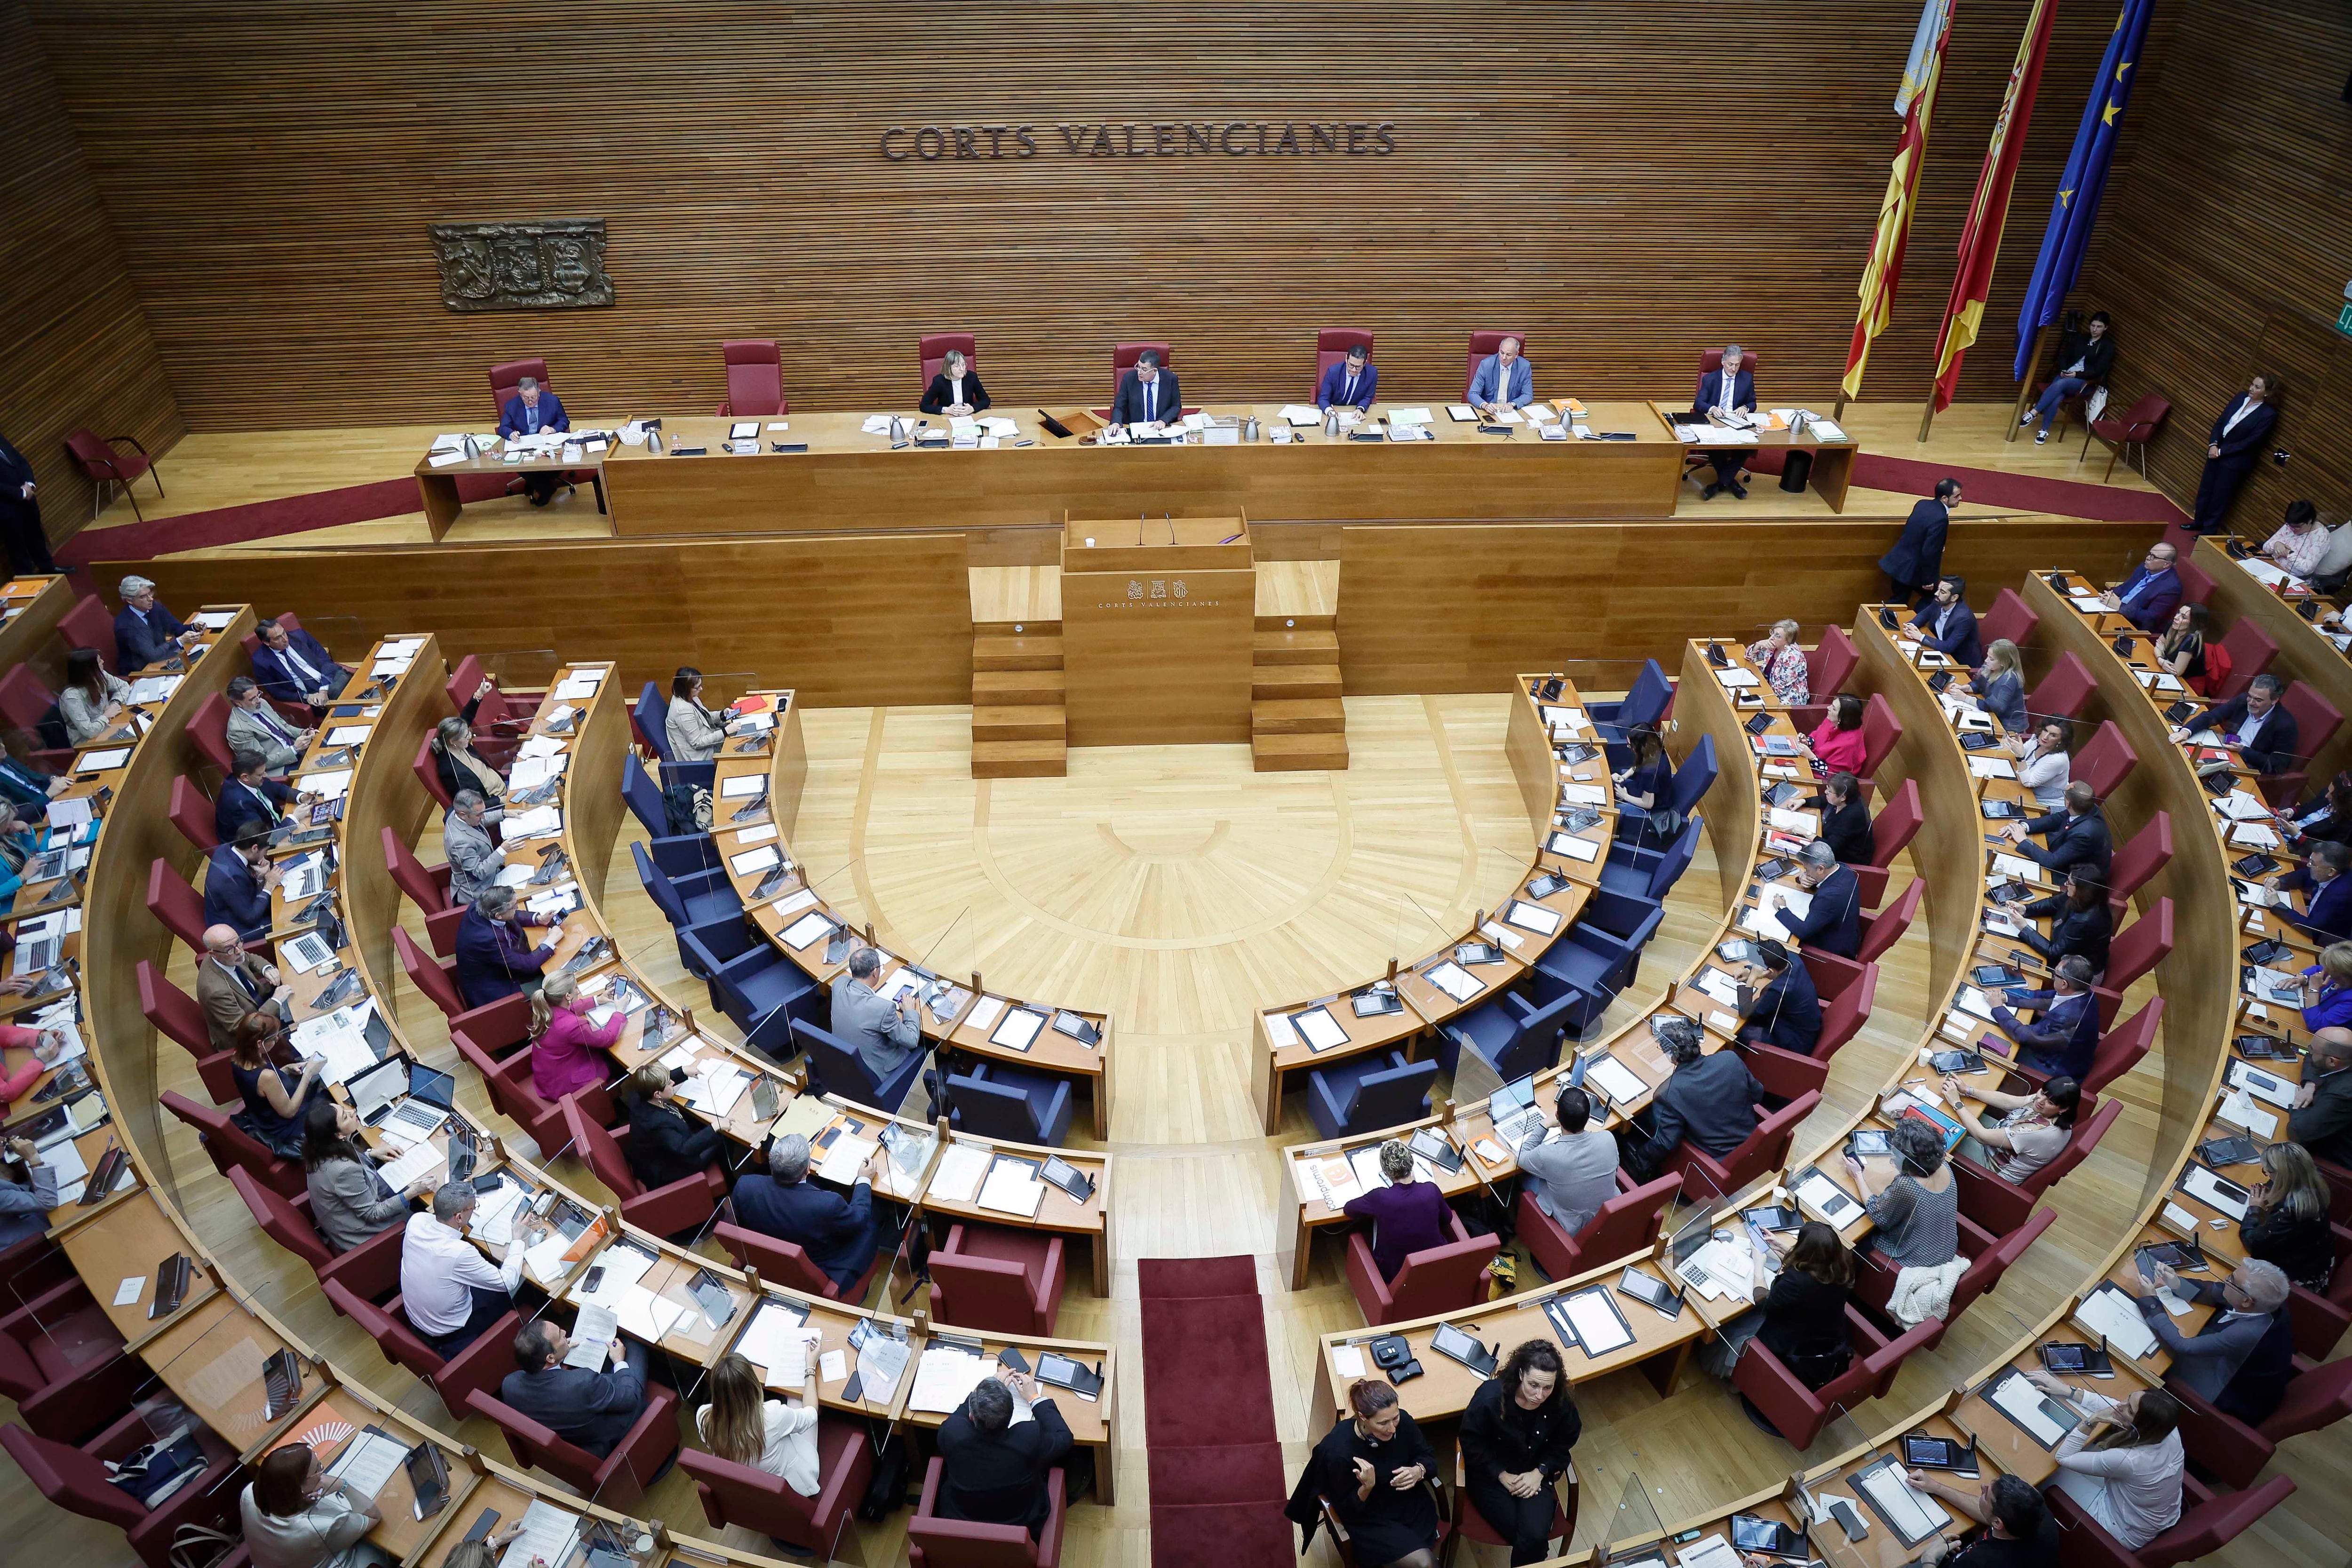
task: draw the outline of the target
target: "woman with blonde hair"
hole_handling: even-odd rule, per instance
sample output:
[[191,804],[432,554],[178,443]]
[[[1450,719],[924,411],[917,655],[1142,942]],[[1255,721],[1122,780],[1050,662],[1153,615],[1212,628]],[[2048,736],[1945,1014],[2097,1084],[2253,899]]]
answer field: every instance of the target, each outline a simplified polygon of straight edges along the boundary
[[1416,1179],[1413,1155],[1404,1143],[1392,1138],[1380,1145],[1379,1168],[1390,1184],[1360,1194],[1344,1205],[1344,1214],[1372,1222],[1371,1252],[1384,1279],[1393,1280],[1412,1253],[1444,1245],[1453,1239],[1454,1216],[1437,1184]]
[[2009,638],[1998,638],[1987,646],[1984,661],[1970,682],[1979,709],[1993,717],[2005,735],[2022,735],[2028,728],[2021,655],[2016,644]]
[[2332,1193],[2312,1155],[2299,1143],[2281,1141],[2263,1147],[2260,1158],[2265,1180],[2252,1194],[2246,1214],[2240,1221],[2239,1235],[2246,1258],[2276,1265],[2293,1283],[2314,1292],[2326,1291],[2336,1258],[2330,1219]]
[[460,790],[474,789],[493,805],[492,821],[499,820],[508,786],[502,773],[475,750],[472,721],[482,700],[495,689],[495,683],[486,677],[460,714],[441,720],[430,745],[437,777],[445,792],[453,799]]
[[592,1022],[593,1003],[582,994],[576,978],[560,973],[549,977],[530,999],[529,1035],[531,1040],[531,1067],[534,1089],[541,1099],[551,1103],[566,1094],[606,1081],[613,1068],[605,1053],[618,1042],[627,1025],[627,1016],[618,1008],[601,1028]]
[[803,1376],[798,1402],[768,1398],[760,1369],[742,1355],[730,1352],[720,1359],[711,1373],[712,1400],[697,1413],[698,1430],[707,1447],[719,1458],[781,1479],[802,1497],[817,1496],[821,1482],[817,1434],[819,1349],[823,1336],[812,1329],[802,1331]]
[[2352,1026],[2352,942],[2337,942],[2321,950],[2318,963],[2302,971],[2301,1018],[2305,1028],[2315,1033],[2326,1027]]
[[1761,670],[1780,700],[1788,706],[1802,706],[1810,703],[1809,672],[1804,655],[1797,641],[1801,632],[1800,623],[1790,618],[1774,622],[1766,638],[1747,647],[1747,658]]

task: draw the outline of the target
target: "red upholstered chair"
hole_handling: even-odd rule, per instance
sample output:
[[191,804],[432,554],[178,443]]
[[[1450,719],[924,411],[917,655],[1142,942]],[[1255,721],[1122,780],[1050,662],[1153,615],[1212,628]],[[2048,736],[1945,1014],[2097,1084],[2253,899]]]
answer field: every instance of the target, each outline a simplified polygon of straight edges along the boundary
[[[301,626],[298,615],[291,611],[285,611],[268,618],[290,634],[301,631]],[[248,632],[240,637],[241,646],[249,657],[258,651],[262,645],[257,632]]]
[[609,1456],[601,1459],[481,1389],[466,1394],[467,1409],[498,1426],[505,1435],[516,1465],[543,1469],[583,1494],[610,1507],[622,1508],[642,1497],[645,1487],[680,1448],[676,1391],[658,1383],[646,1384],[645,1405],[634,1425]]
[[[1825,625],[1817,645],[1803,650],[1808,672],[1807,685],[1809,693],[1822,700],[1842,689],[1858,662],[1858,650],[1843,626]],[[1791,710],[1791,719],[1804,733],[1819,727],[1828,714],[1825,700]]]
[[[1707,374],[1720,369],[1723,354],[1720,348],[1711,348],[1700,351],[1698,361],[1698,369],[1694,386],[1694,406],[1699,388]],[[1760,371],[1760,358],[1754,350],[1743,348],[1742,367],[1753,374]]]
[[299,1161],[281,1158],[240,1128],[225,1110],[198,1104],[171,1090],[161,1094],[159,1104],[196,1131],[207,1155],[223,1177],[241,1165],[262,1185],[289,1198],[307,1194],[306,1173]]
[[2028,694],[2026,704],[2030,722],[2037,723],[2043,718],[2053,716],[2075,717],[2096,687],[2096,679],[2085,664],[2071,651],[2062,652],[2038,684]]
[[1809,1056],[1769,1045],[1740,1043],[1736,1047],[1760,1084],[1774,1097],[1792,1100],[1803,1093],[1820,1091],[1825,1085],[1831,1060],[1836,1051],[1853,1037],[1872,1010],[1879,973],[1876,963],[1849,963],[1828,955],[1802,954],[1822,1003],[1822,1028],[1814,1052]]
[[1682,1184],[1679,1174],[1668,1174],[1637,1186],[1621,1170],[1617,1178],[1618,1191],[1578,1233],[1570,1234],[1552,1216],[1545,1214],[1524,1186],[1514,1208],[1517,1233],[1539,1269],[1550,1279],[1566,1279],[1601,1264],[1648,1250],[1660,1234],[1664,1210],[1676,1200]]
[[0,1394],[17,1403],[19,1417],[39,1436],[63,1442],[80,1442],[126,1407],[149,1376],[140,1358],[124,1353],[124,1338],[79,1278],[68,1278],[25,1299],[0,1320]]
[[2159,810],[2133,836],[2115,850],[2111,859],[2108,887],[2112,913],[2118,923],[2125,915],[2130,897],[2168,864],[2174,854],[2171,820],[2168,812]]
[[1870,963],[1876,961],[1902,939],[1916,916],[1925,889],[1925,879],[1915,876],[1891,908],[1880,911],[1865,925],[1854,962]]
[[153,1437],[142,1411],[119,1413],[119,1407],[105,1412],[114,1419],[99,1435],[79,1447],[37,1435],[12,1424],[0,1428],[0,1443],[43,1496],[67,1511],[123,1529],[131,1548],[146,1568],[170,1568],[173,1539],[184,1524],[236,1530],[238,1482],[242,1473],[236,1449],[208,1428],[199,1427],[195,1435],[205,1463],[204,1471],[151,1509],[111,1481],[106,1464],[121,1460]]
[[446,864],[427,868],[413,853],[392,826],[386,826],[381,830],[380,846],[393,881],[424,914],[428,938],[436,957],[453,957],[457,931],[465,910],[450,906],[448,896],[452,870]]
[[1034,1542],[1023,1526],[985,1524],[943,1518],[936,1513],[939,1491],[943,1483],[943,1460],[934,1456],[929,1463],[918,1510],[908,1526],[907,1552],[911,1568],[1058,1568],[1066,1507],[1065,1473],[1059,1467],[1048,1471],[1046,1482],[1049,1514]]
[[231,1071],[231,1052],[213,1048],[206,1017],[195,999],[169,981],[152,963],[142,959],[135,969],[142,1013],[161,1034],[179,1044],[194,1057],[204,1089],[216,1105],[241,1105],[241,1096]]
[[2012,589],[2002,587],[1979,622],[1979,635],[1985,645],[2005,637],[2022,648],[2030,645],[2039,624],[2039,616]]
[[779,349],[775,340],[728,340],[721,342],[728,385],[728,399],[716,409],[717,417],[765,418],[788,413],[788,402],[782,393]]
[[1950,1162],[1959,1186],[1959,1205],[1963,1215],[1990,1236],[2004,1237],[2025,1224],[2032,1215],[2034,1200],[2082,1163],[2122,1113],[2123,1100],[2111,1097],[2086,1117],[2080,1117],[2066,1146],[2044,1166],[2019,1181],[2010,1181],[1997,1174],[1990,1167],[1956,1152]]
[[[145,901],[149,910],[163,925],[194,952],[203,953],[204,909],[202,896],[165,861],[158,858],[152,862]],[[245,950],[268,959],[271,951],[267,943],[247,942]]]
[[1757,1129],[1721,1162],[1685,1141],[1668,1154],[1662,1170],[1680,1173],[1690,1191],[1711,1195],[1737,1192],[1769,1169],[1782,1165],[1795,1131],[1822,1098],[1818,1091],[1803,1093],[1780,1110],[1766,1113],[1761,1106],[1754,1108],[1760,1118]]
[[110,670],[116,664],[118,652],[113,634],[112,615],[96,595],[85,595],[75,602],[61,617],[54,632],[59,646],[68,652],[86,647],[97,650]]
[[1889,1342],[1857,1307],[1848,1305],[1846,1317],[1853,1357],[1846,1372],[1817,1391],[1807,1387],[1759,1338],[1751,1339],[1734,1367],[1733,1384],[1785,1441],[1801,1449],[1809,1447],[1835,1415],[1887,1393],[1904,1358],[1940,1331],[1940,1324],[1931,1319]]
[[[93,485],[93,521],[100,517],[110,498],[110,487],[119,484],[132,501],[135,517],[143,522],[132,488],[134,479],[143,475],[152,475],[159,498],[164,494],[153,460],[135,437],[125,434],[101,437],[85,426],[69,433],[65,443],[75,461]],[[127,442],[134,452],[126,454],[118,447]]]
[[[509,998],[520,1006],[499,1005],[484,1010],[463,1028],[452,1028],[452,1043],[482,1075],[496,1107],[524,1128],[542,1150],[551,1153],[563,1147],[567,1135],[561,1115],[561,1101],[545,1101],[536,1090],[532,1069],[527,998]],[[612,1125],[619,1118],[609,1089],[601,1082],[572,1092],[586,1112],[600,1127]]]
[[2072,780],[2088,784],[2095,797],[2104,801],[2130,772],[2139,759],[2112,720],[2102,722],[2093,737],[2075,751],[2072,762]]
[[2189,1390],[2167,1385],[2185,1408],[2179,1428],[2189,1458],[2228,1485],[2242,1489],[2252,1485],[2285,1437],[2325,1428],[2352,1414],[2352,1355],[2302,1373],[2290,1381],[2276,1412],[2258,1427],[2247,1426]]
[[[475,733],[475,749],[494,765],[504,767],[520,743],[519,732],[527,730],[540,705],[540,694],[508,690],[502,684],[483,696],[470,722]],[[462,714],[488,674],[478,658],[469,653],[458,663],[445,684],[445,691],[453,710]]]
[[715,1529],[740,1526],[833,1561],[838,1558],[841,1535],[872,1479],[874,1450],[860,1425],[821,1413],[816,1427],[820,1490],[813,1499],[801,1496],[779,1477],[731,1462],[698,1448],[682,1448],[678,1467],[695,1480],[707,1521]]
[[[1959,1253],[1970,1262],[1954,1287],[1948,1310],[1939,1317],[1925,1320],[1937,1327],[1920,1347],[1931,1351],[1938,1344],[1945,1331],[1976,1299],[1996,1288],[2001,1276],[2057,1218],[2057,1210],[2044,1207],[2031,1216],[2026,1224],[1998,1238],[1976,1226],[1963,1214],[1958,1220]],[[1854,1295],[1883,1318],[1901,1269],[1874,1248],[1859,1251]]]
[[1491,1234],[1470,1232],[1458,1215],[1449,1215],[1454,1241],[1408,1255],[1394,1281],[1385,1279],[1374,1259],[1367,1236],[1360,1230],[1349,1234],[1346,1264],[1348,1277],[1369,1325],[1377,1325],[1465,1308],[1483,1299],[1484,1269],[1501,1247],[1500,1238]]
[[2243,692],[2255,676],[2266,672],[2279,652],[2278,644],[2252,616],[2239,618],[2220,640],[2218,645],[2229,659],[2230,672],[2226,679],[2215,684],[2212,694],[2215,700],[2226,700]]
[[233,751],[228,742],[226,731],[230,708],[224,694],[216,692],[205,698],[185,724],[185,732],[196,750],[226,777],[233,772]]
[[[1861,908],[1876,909],[1884,900],[1893,860],[1915,838],[1925,818],[1916,778],[1906,778],[1893,798],[1872,821],[1872,858],[1868,865],[1853,867]],[[1869,726],[1865,711],[1865,731]]]
[[2110,944],[2108,968],[2101,982],[2104,988],[2121,994],[2168,956],[2175,945],[2173,904],[2169,897],[2162,897],[2152,910],[2115,935]]
[[[2343,723],[2343,716],[2337,709],[2308,683],[2297,679],[2289,684],[2279,701],[2297,722],[2299,756],[2305,760],[2321,754]],[[2263,793],[2273,805],[2292,805],[2303,799],[2310,786],[2306,762],[2289,770],[2260,780]]]
[[2213,1554],[2296,1490],[2292,1477],[2279,1474],[2252,1489],[2214,1494],[2193,1502],[2185,1492],[2183,1511],[2176,1524],[2134,1552],[2125,1549],[2069,1494],[2053,1488],[2045,1496],[2061,1530],[2061,1560],[2070,1568],[2168,1568]]
[[1112,357],[1112,401],[1115,405],[1118,389],[1126,373],[1134,367],[1139,355],[1147,350],[1158,350],[1161,367],[1173,370],[1172,351],[1167,342],[1145,340],[1121,342],[1115,345]]
[[[1466,1458],[1457,1446],[1455,1460],[1450,1519],[1454,1542],[1465,1541],[1478,1544],[1508,1548],[1515,1544],[1488,1522],[1467,1493]],[[1564,1495],[1557,1482],[1554,1487],[1555,1511],[1551,1531],[1546,1542],[1560,1541],[1563,1550],[1574,1535],[1580,1507],[1580,1479],[1572,1460],[1559,1479],[1566,1484]],[[1451,1568],[1451,1551],[1443,1561],[1445,1568]]]
[[711,1216],[727,1190],[723,1173],[713,1167],[656,1189],[644,1189],[630,1169],[620,1143],[607,1129],[584,1114],[577,1099],[568,1097],[560,1103],[571,1148],[618,1200],[622,1219],[659,1235],[669,1236],[698,1226]]
[[553,390],[544,358],[528,358],[492,365],[488,374],[492,396],[493,418],[502,418],[506,405],[519,394],[520,384],[526,376],[532,379],[544,390]]
[[322,1283],[339,1280],[351,1293],[370,1300],[386,1299],[397,1290],[404,1226],[394,1225],[346,1253],[335,1255],[313,1224],[308,1193],[291,1200],[260,1184],[246,1168],[231,1168],[228,1177],[264,1233],[308,1263]]
[[951,1227],[944,1247],[930,1253],[929,1261],[933,1285],[931,1309],[940,1322],[1017,1336],[1051,1337],[1065,1284],[1064,1245],[1060,1236],[961,1222]]
[[2215,584],[2211,577],[2197,565],[2189,553],[2183,552],[2175,561],[2175,571],[2181,580],[2184,600],[2189,603],[2208,604]]
[[0,1301],[25,1301],[78,1279],[68,1256],[43,1233],[24,1237],[0,1253]]
[[208,854],[220,844],[215,826],[215,815],[214,803],[193,779],[183,774],[173,781],[168,815],[174,826],[201,852]]
[[[0,722],[37,735],[40,721],[57,703],[57,694],[43,685],[28,666],[19,663],[0,676]],[[33,750],[27,758],[31,765],[56,774],[71,771],[78,754],[71,747]]]
[[710,1233],[739,1268],[756,1268],[761,1279],[803,1293],[861,1305],[871,1291],[874,1282],[893,1256],[887,1250],[878,1253],[865,1274],[845,1289],[835,1286],[829,1277],[816,1268],[799,1246],[722,1218]]
[[1862,776],[1866,787],[1903,734],[1903,727],[1884,693],[1872,693],[1864,706],[1862,728],[1865,747]]
[[462,1421],[472,1413],[466,1400],[474,1392],[495,1397],[505,1375],[515,1368],[511,1344],[523,1321],[518,1311],[507,1312],[455,1357],[446,1359],[426,1343],[408,1321],[398,1296],[379,1305],[354,1292],[341,1279],[327,1279],[320,1288],[332,1307],[377,1343],[388,1363],[404,1368],[433,1386],[452,1415]]
[[919,356],[922,386],[927,390],[932,378],[942,374],[946,356],[950,350],[961,352],[965,357],[967,363],[976,370],[976,340],[974,334],[963,331],[924,334],[919,339]]
[[2338,1222],[2331,1226],[2336,1260],[2335,1276],[2324,1294],[2296,1285],[2291,1289],[2288,1310],[2297,1355],[2314,1363],[2329,1356],[2347,1329],[2352,1329],[2352,1228]]
[[1480,330],[1470,332],[1465,361],[1465,390],[1475,375],[1480,363],[1487,357],[1498,353],[1501,342],[1507,337],[1517,340],[1522,358],[1529,356],[1527,335],[1519,330]]
[[396,954],[410,981],[443,1011],[453,1032],[466,1028],[482,1038],[496,1034],[499,1026],[485,1020],[510,1016],[520,1008],[527,1016],[528,1001],[520,995],[508,996],[477,1009],[467,1009],[454,978],[454,961],[436,960],[416,945],[404,929],[396,925],[391,930]]
[[412,762],[412,771],[442,811],[446,812],[452,805],[452,797],[439,777],[433,749],[434,732],[428,730],[420,739],[415,755]]
[[2144,468],[2146,446],[2169,414],[2169,401],[2157,394],[2146,395],[2120,416],[2088,421],[2084,452],[2077,457],[2085,456],[2091,440],[2096,438],[2110,448],[2110,461],[2101,482],[2110,479],[2116,461],[2134,445],[2141,447]]
[[1318,330],[1316,372],[1310,390],[1310,397],[1319,391],[1323,378],[1332,365],[1342,362],[1351,349],[1360,348],[1369,358],[1374,345],[1374,333],[1359,329],[1328,327]]

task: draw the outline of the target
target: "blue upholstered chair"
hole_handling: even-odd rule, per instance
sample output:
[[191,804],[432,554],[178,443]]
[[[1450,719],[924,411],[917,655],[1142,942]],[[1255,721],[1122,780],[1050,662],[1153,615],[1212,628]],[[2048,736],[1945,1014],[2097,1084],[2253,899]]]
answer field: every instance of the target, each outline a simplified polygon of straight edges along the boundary
[[919,1052],[911,1055],[887,1080],[877,1082],[856,1050],[825,1028],[796,1016],[791,1024],[791,1039],[808,1054],[812,1086],[820,1092],[839,1095],[886,1114],[896,1114],[921,1071],[928,1056]]
[[681,957],[689,970],[705,975],[719,1010],[747,1034],[774,1011],[786,1008],[795,1019],[821,1016],[826,1005],[824,992],[816,981],[773,947],[764,942],[748,946],[735,957],[721,959],[692,931],[678,932]]
[[970,1076],[950,1075],[948,1081],[951,1124],[959,1131],[984,1138],[1056,1146],[1064,1142],[1073,1114],[1072,1085],[1067,1078],[982,1061],[974,1065]]
[[1621,770],[1631,763],[1631,754],[1624,745],[1626,733],[1635,726],[1654,725],[1665,713],[1673,699],[1673,684],[1663,666],[1654,658],[1647,660],[1633,686],[1622,701],[1586,703],[1586,714],[1599,732],[1612,768]]
[[1309,1072],[1308,1111],[1323,1139],[1337,1138],[1400,1124],[1429,1114],[1428,1091],[1439,1069],[1435,1060],[1410,1064],[1402,1052],[1395,1051],[1383,1056],[1372,1053]]
[[[1676,769],[1666,792],[1665,805],[1686,820],[1695,814],[1700,801],[1720,775],[1713,736],[1702,734],[1696,748]],[[1617,838],[1658,846],[1659,835],[1650,826],[1649,813],[1642,808],[1620,803],[1616,832]]]
[[667,817],[661,787],[632,752],[624,761],[622,788],[625,802],[648,834],[657,838],[670,837]]
[[1467,1013],[1439,1031],[1435,1059],[1449,1077],[1456,1075],[1462,1048],[1466,1045],[1507,1082],[1551,1068],[1557,1061],[1560,1033],[1577,997],[1565,994],[1540,1006],[1515,992],[1505,991],[1489,1002]]
[[1599,876],[1600,889],[1656,903],[1661,902],[1692,861],[1705,820],[1698,815],[1690,816],[1678,837],[1663,848],[1621,841],[1614,843]]
[[724,869],[698,870],[683,877],[666,875],[654,862],[646,844],[633,841],[630,847],[644,889],[677,931],[743,910],[741,900]]
[[1554,943],[1538,962],[1533,971],[1538,1005],[1545,1006],[1568,995],[1576,999],[1561,1019],[1570,1031],[1580,1037],[1604,1012],[1611,999],[1636,977],[1641,951],[1663,920],[1663,908],[1655,906],[1631,935],[1620,936],[1580,921],[1564,939]]

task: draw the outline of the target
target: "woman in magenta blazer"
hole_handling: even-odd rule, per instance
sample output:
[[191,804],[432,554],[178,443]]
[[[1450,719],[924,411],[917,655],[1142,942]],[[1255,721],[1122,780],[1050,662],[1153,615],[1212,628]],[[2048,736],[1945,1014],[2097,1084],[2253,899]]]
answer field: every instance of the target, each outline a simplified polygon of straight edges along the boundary
[[1840,694],[1832,699],[1826,721],[1807,738],[1813,755],[1832,773],[1843,772],[1862,776],[1867,751],[1863,731],[1864,703],[1858,696]]
[[614,1068],[604,1053],[618,1041],[626,1025],[626,1015],[617,1010],[601,1030],[591,1024],[587,1015],[593,1010],[590,999],[581,994],[576,979],[567,975],[551,976],[532,999],[533,1030],[537,1037],[530,1051],[534,1089],[541,1100],[551,1102],[571,1092],[604,1082],[614,1075]]

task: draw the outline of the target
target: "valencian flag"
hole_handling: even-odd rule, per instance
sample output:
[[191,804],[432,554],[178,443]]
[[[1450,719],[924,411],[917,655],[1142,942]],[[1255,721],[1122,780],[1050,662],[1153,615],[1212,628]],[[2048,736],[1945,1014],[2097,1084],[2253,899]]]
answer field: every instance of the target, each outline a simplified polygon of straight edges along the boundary
[[2154,0],[2126,0],[2106,49],[2059,186],[2021,314],[2014,375],[2021,383],[2032,374],[2037,333],[2058,320],[2065,299],[2079,277],[2087,241],[2095,223],[2105,182],[2121,130],[2120,117],[2129,97],[2154,6]]
[[1862,306],[1853,332],[1843,388],[1847,397],[1859,396],[1871,343],[1888,326],[1898,284],[1927,146],[1929,122],[1949,35],[1953,0],[1926,0],[1893,110],[1905,121],[1878,219],[1873,249],[1859,289]]
[[2015,174],[2021,157],[2056,8],[2055,0],[2034,0],[1990,140],[1974,200],[1958,244],[1958,264],[1941,330],[1933,408],[1938,412],[1950,406],[1965,352],[1977,339],[1999,251]]

